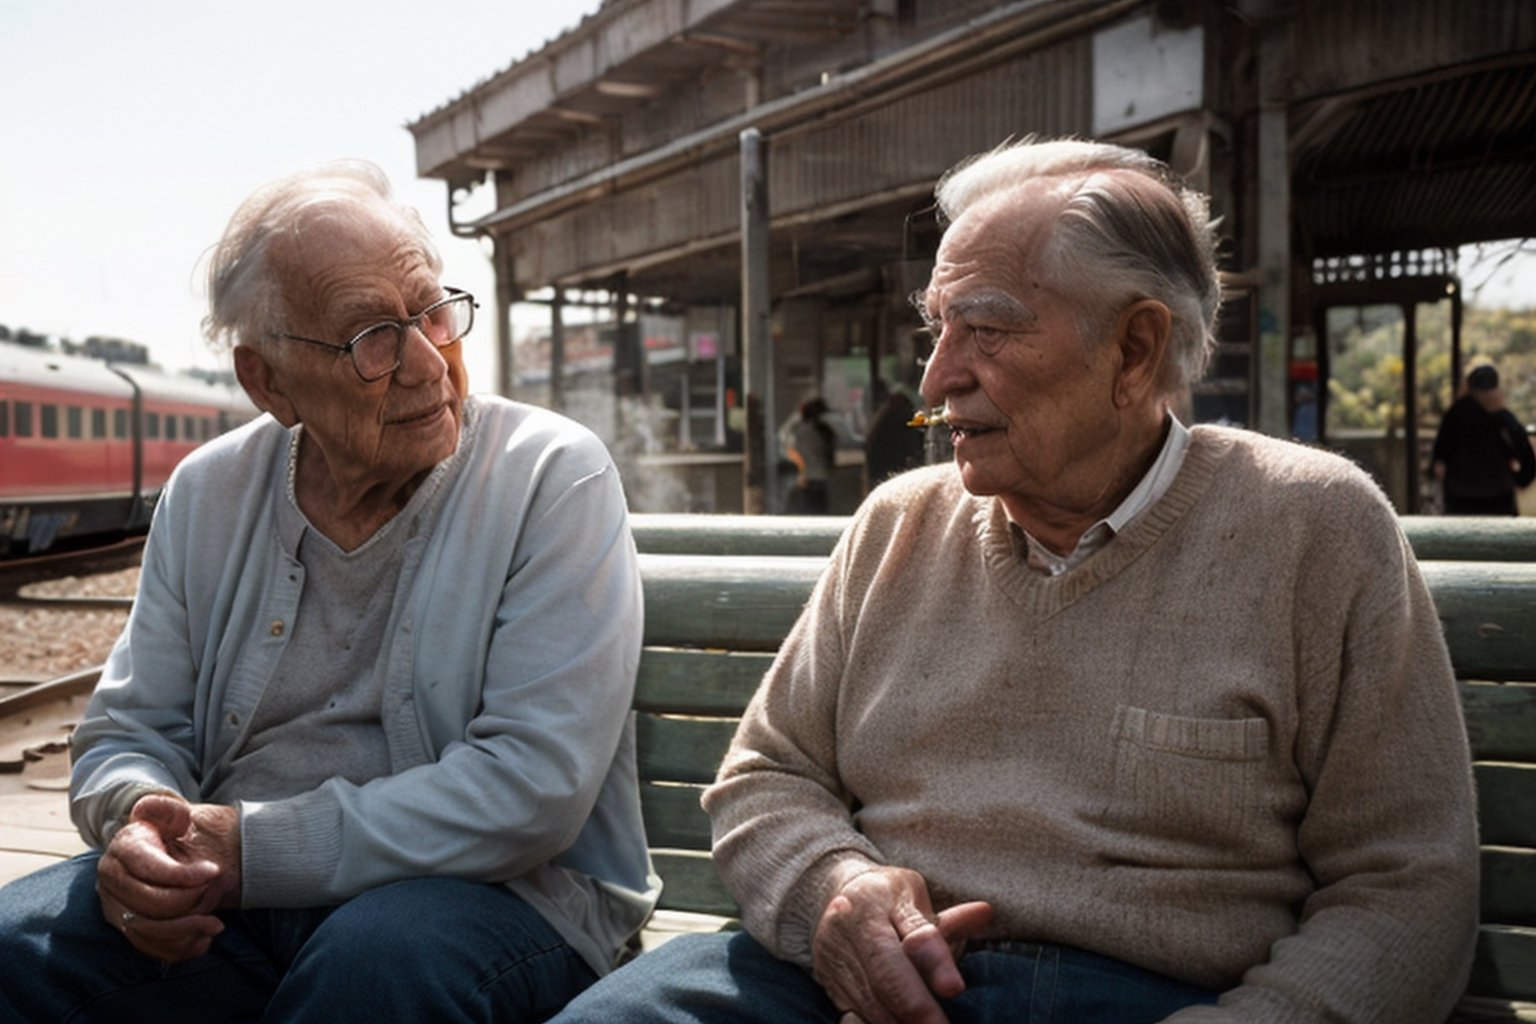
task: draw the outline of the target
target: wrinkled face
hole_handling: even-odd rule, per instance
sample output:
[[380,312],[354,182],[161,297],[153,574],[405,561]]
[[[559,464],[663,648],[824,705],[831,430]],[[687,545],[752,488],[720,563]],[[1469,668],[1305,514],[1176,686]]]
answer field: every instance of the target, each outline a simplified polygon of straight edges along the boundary
[[923,376],[922,391],[929,406],[945,406],[964,485],[973,495],[1000,495],[1016,522],[1028,518],[1016,511],[1028,508],[1085,509],[1095,506],[1120,483],[1113,471],[1120,429],[1114,398],[1117,346],[1080,337],[1081,308],[1045,281],[1038,257],[1061,202],[1043,185],[1026,193],[988,199],[964,212],[945,232],[924,301],[937,344]]
[[[271,345],[288,347],[270,362],[274,383],[310,442],[320,450],[333,475],[402,484],[447,458],[456,449],[467,385],[460,341],[439,350],[418,331],[407,331],[397,370],[381,379],[364,383],[347,354],[288,340],[273,340]],[[394,213],[383,206],[353,204],[346,208],[323,209],[304,215],[299,230],[274,242],[269,258],[280,284],[286,312],[275,329],[341,345],[380,321],[409,319],[446,295],[426,255],[411,244],[410,235]]]

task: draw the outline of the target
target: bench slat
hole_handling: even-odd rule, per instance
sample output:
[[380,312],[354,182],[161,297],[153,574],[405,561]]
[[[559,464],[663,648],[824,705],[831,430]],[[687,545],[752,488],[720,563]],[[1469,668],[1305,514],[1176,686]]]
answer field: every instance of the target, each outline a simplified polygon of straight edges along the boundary
[[1474,757],[1480,760],[1501,761],[1536,762],[1536,686],[1516,684],[1496,685],[1464,682],[1460,687],[1464,717]]
[[1536,584],[1536,565],[1504,562],[1463,562],[1427,561],[1420,565],[1433,596],[1458,679],[1536,681]]
[[843,516],[792,516],[640,513],[629,516],[638,551],[649,554],[715,555],[757,555],[826,557],[850,520]]
[[738,917],[739,911],[733,899],[720,880],[709,855],[698,851],[674,849],[654,848],[651,851],[653,866],[663,880],[664,886],[658,906],[664,910],[679,910],[729,917]]
[[1486,996],[1509,1000],[1536,1000],[1536,928],[1484,924],[1479,930],[1473,967],[1467,991],[1474,996]]
[[[851,520],[843,516],[784,516],[693,514],[634,514],[629,517],[638,548],[642,553],[713,555],[765,555],[826,556]],[[1398,520],[1417,558],[1423,560],[1536,562],[1536,519],[1516,517],[1401,516]]]
[[663,713],[726,716],[740,716],[773,660],[771,653],[743,653],[672,648],[646,648],[642,652],[636,687],[634,705],[637,710]]
[[652,847],[670,847],[707,852],[711,850],[711,828],[709,819],[698,802],[703,790],[702,785],[661,785],[654,783],[642,783],[640,790],[642,811],[648,843]]
[[767,557],[716,558],[687,555],[640,555],[639,559],[645,596],[645,644],[653,646],[690,647],[716,647],[734,650],[775,652],[801,612],[827,560],[820,558]]
[[1480,837],[1483,844],[1536,848],[1536,765],[1502,762],[1478,762],[1473,765],[1477,787],[1478,817]]
[[1418,559],[1424,560],[1536,562],[1536,519],[1512,517],[1405,516],[1398,519]]
[[637,757],[639,778],[645,781],[676,782],[703,784],[711,782],[735,732],[737,723],[734,719],[672,717],[641,713],[636,716]]
[[1536,927],[1536,850],[1510,847],[1484,847],[1481,852],[1481,898],[1480,920],[1486,924]]
[[[796,620],[825,564],[824,559],[793,557],[721,557],[678,555],[640,555],[647,606],[645,643],[654,646],[694,647],[773,652]],[[1536,565],[1504,562],[1425,562],[1420,565],[1433,595],[1459,679],[1536,681],[1536,600]]]

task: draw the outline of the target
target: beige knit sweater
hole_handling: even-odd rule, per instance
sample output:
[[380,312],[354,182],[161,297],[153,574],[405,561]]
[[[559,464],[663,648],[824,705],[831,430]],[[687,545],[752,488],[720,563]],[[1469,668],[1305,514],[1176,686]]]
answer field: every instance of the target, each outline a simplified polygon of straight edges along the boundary
[[1221,1007],[1181,1011],[1175,1021],[1441,1021],[1465,984],[1477,920],[1477,853],[1471,772],[1461,712],[1435,611],[1388,503],[1364,473],[1332,455],[1241,431],[1197,426],[1183,469],[1165,496],[1084,565],[1054,579],[1029,571],[999,503],[965,493],[953,465],[914,471],[877,490],[864,505],[749,709],[705,805],[713,819],[716,861],[754,936],[783,958],[809,964],[811,932],[837,881],[871,863],[910,867],[926,877],[936,906],[980,898],[994,904],[996,936],[1076,945],[1224,991]]

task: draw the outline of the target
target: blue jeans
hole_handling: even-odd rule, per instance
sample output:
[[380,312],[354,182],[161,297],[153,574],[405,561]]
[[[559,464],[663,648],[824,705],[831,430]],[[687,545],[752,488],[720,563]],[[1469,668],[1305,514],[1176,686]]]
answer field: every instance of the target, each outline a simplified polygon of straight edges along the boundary
[[[835,1024],[841,1016],[809,973],[772,955],[746,933],[681,936],[642,956],[586,991],[555,1019],[555,1024],[709,1024],[756,1021],[760,1024]],[[940,1002],[951,1024],[1151,1024],[1186,1006],[1216,1003],[1217,993],[1104,956],[1059,946],[1010,942],[968,952],[959,964],[968,989],[957,998]]]
[[97,853],[89,853],[21,878],[0,890],[0,1022],[260,1021],[388,1024],[394,1022],[544,1021],[595,980],[593,972],[534,909],[503,886],[440,878],[411,879],[370,890],[334,908],[222,912],[225,927],[205,956],[169,967],[139,953],[102,917],[95,889]]

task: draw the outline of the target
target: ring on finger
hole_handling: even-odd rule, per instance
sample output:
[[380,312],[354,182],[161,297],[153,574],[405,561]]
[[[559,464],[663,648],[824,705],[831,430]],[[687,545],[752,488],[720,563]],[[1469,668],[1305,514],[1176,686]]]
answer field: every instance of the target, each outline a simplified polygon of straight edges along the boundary
[[133,922],[137,920],[138,915],[131,911],[125,909],[120,916],[120,922],[123,932],[128,932]]

